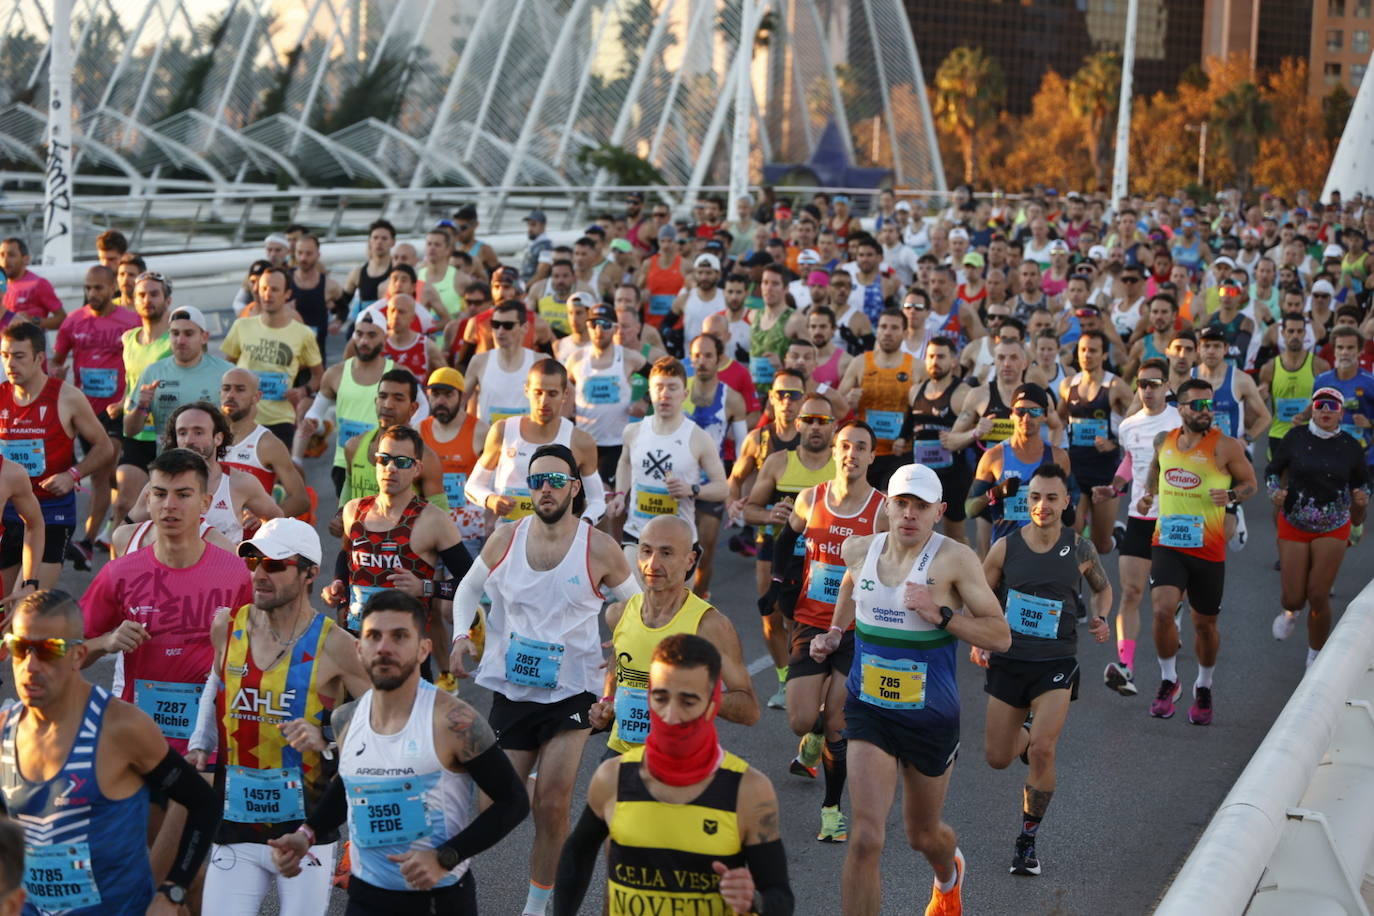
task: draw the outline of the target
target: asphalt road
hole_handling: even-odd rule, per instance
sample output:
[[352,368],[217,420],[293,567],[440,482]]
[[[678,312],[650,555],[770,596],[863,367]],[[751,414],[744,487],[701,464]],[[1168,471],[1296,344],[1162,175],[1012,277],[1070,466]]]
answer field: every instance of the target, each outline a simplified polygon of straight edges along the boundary
[[[970,914],[1132,914],[1150,911],[1304,672],[1305,642],[1301,631],[1284,644],[1272,639],[1269,622],[1277,611],[1278,573],[1273,570],[1273,530],[1266,503],[1251,501],[1249,546],[1229,560],[1221,628],[1222,646],[1215,684],[1216,722],[1206,729],[1187,724],[1184,705],[1172,720],[1151,719],[1146,710],[1159,678],[1146,628],[1136,660],[1141,694],[1128,700],[1103,687],[1101,669],[1114,658],[1113,646],[1080,639],[1083,685],[1059,745],[1057,792],[1041,829],[1038,847],[1044,871],[1038,878],[1014,877],[1007,873],[1019,824],[1024,767],[1017,761],[1006,771],[992,771],[983,760],[984,675],[962,655],[959,676],[963,705],[963,744],[944,814],[959,835],[968,868],[963,898]],[[772,778],[781,802],[783,834],[799,914],[839,913],[839,872],[846,847],[816,842],[822,783],[788,775],[796,743],[782,711],[764,709],[761,721],[751,728],[721,723],[721,742]],[[712,599],[740,631],[747,660],[757,661],[755,687],[762,701],[775,689],[775,677],[767,665],[754,599],[752,562],[721,548]],[[525,897],[531,829],[528,820],[498,847],[478,858],[475,868],[483,913],[518,914]],[[884,914],[921,912],[929,895],[931,870],[904,842],[898,806],[893,806],[882,864]],[[1337,616],[1367,582],[1362,563],[1371,548],[1363,544],[1347,559],[1335,589]],[[603,737],[589,742],[572,812],[580,812],[585,784],[602,752]],[[324,457],[307,467],[308,480],[322,494],[333,494]],[[1188,686],[1197,670],[1187,629],[1178,672]],[[60,585],[80,595],[92,576],[67,569]],[[485,711],[490,697],[467,684],[462,695]],[[93,678],[108,684],[113,664],[105,660],[92,669]],[[589,899],[584,912],[600,912],[600,895]],[[342,913],[342,892],[337,892],[329,913]],[[337,544],[326,536],[325,556],[332,556]],[[322,498],[321,517],[332,508],[332,498]],[[1104,560],[1115,584],[1116,559]],[[592,888],[605,887],[600,865]]]

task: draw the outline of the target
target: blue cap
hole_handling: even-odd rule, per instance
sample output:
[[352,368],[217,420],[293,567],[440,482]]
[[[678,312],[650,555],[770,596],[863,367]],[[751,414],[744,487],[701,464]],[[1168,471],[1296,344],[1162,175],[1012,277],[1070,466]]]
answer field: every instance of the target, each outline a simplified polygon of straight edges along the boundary
[[435,224],[435,228],[456,228],[456,224],[450,219],[440,219]]
[[1194,216],[1196,212],[1195,208],[1191,207],[1184,207],[1180,213],[1184,216]]
[[546,223],[547,221],[544,211],[537,209],[530,212],[523,220],[527,222],[535,222]]

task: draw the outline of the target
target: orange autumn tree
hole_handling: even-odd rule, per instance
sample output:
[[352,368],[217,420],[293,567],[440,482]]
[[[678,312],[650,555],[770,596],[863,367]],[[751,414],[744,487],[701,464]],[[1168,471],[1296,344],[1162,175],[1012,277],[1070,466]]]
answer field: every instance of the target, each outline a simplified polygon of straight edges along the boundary
[[1318,193],[1324,182],[1332,153],[1325,137],[1321,102],[1309,97],[1307,63],[1297,59],[1285,59],[1278,72],[1267,75],[1261,90],[1272,106],[1276,130],[1260,140],[1258,159],[1253,170],[1255,184],[1290,200],[1300,188]]

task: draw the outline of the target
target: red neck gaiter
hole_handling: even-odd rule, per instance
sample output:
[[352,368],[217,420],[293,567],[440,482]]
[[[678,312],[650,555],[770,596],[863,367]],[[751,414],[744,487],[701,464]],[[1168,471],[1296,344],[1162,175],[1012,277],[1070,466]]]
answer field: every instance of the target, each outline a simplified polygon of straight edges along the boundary
[[652,776],[663,783],[674,786],[687,786],[703,781],[718,765],[720,750],[714,718],[719,708],[722,689],[718,678],[711,699],[712,711],[689,722],[676,724],[665,723],[650,706],[651,725],[645,744],[645,762]]

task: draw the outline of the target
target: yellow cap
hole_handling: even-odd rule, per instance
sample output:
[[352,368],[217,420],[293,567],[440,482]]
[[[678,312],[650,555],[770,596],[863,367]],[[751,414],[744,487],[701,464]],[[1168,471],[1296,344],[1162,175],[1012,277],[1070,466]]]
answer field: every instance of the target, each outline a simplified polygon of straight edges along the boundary
[[432,372],[427,381],[427,387],[442,385],[452,387],[458,390],[464,390],[465,386],[464,377],[460,371],[451,367],[442,367]]

